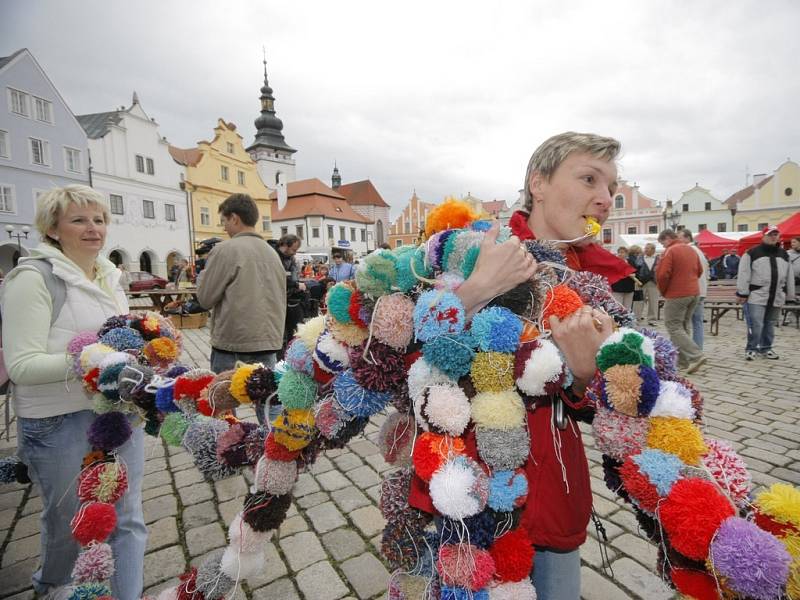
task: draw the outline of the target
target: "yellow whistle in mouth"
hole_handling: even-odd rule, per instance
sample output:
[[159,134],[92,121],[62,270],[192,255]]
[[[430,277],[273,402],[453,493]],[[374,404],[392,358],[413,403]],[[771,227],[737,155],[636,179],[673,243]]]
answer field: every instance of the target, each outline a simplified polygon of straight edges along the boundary
[[593,237],[597,236],[601,230],[601,226],[599,222],[595,218],[591,217],[586,217],[586,222],[585,231],[586,235]]

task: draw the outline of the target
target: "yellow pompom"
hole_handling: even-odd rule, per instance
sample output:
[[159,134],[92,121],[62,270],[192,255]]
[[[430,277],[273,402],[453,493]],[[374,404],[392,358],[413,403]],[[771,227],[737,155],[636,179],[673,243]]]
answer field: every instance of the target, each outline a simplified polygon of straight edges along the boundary
[[650,422],[650,428],[647,439],[647,446],[653,448],[676,455],[685,463],[692,466],[697,466],[702,456],[708,451],[699,428],[690,420],[673,417],[651,417]]
[[318,338],[321,336],[325,328],[325,315],[320,315],[298,325],[296,335],[294,336],[302,340],[306,347],[313,350],[316,346]]
[[328,322],[328,328],[334,339],[348,346],[353,347],[357,346],[364,342],[369,336],[368,330],[357,325],[353,324],[343,324],[331,318]]
[[275,441],[291,451],[297,451],[302,449],[310,443],[316,433],[313,409],[290,409],[283,412],[273,423],[273,432]]
[[795,560],[790,565],[789,575],[786,586],[788,597],[792,598],[796,598],[800,597],[800,559],[795,558]]
[[245,364],[235,369],[231,377],[229,392],[238,402],[244,404],[253,402],[246,391],[246,383],[251,374],[260,366],[256,364]]
[[425,234],[426,238],[438,232],[448,229],[464,228],[464,227],[478,218],[468,203],[450,198],[447,198],[444,202],[433,209],[428,215],[425,222]]
[[473,384],[477,392],[497,392],[514,389],[514,355],[509,353],[493,352],[478,352],[472,362],[470,374]]
[[472,419],[477,426],[492,429],[508,430],[523,426],[525,415],[525,409],[521,396],[515,391],[510,389],[505,391],[495,392],[485,392],[476,394],[472,401],[471,409]]
[[775,520],[781,523],[790,523],[800,528],[800,489],[785,483],[775,483],[765,490],[756,495],[755,503],[759,511],[768,515]]
[[783,543],[787,550],[794,560],[796,562],[800,561],[800,533],[795,533],[791,534],[788,534],[778,539]]

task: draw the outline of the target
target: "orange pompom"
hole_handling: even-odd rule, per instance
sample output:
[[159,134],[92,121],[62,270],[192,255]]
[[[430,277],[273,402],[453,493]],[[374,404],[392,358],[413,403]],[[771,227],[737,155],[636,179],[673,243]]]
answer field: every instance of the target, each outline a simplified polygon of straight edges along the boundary
[[563,284],[556,286],[547,292],[544,304],[544,309],[542,317],[542,327],[550,329],[549,317],[555,316],[562,320],[580,309],[584,304],[578,294],[570,288]]
[[425,223],[425,234],[427,238],[436,233],[449,229],[462,228],[479,218],[473,211],[469,204],[465,202],[449,198],[444,202],[433,209],[429,214]]

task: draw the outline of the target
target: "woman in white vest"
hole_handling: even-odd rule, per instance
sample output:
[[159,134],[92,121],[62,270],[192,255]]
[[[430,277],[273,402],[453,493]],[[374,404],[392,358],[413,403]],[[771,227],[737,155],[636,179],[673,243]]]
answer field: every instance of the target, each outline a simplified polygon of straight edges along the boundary
[[[33,575],[34,590],[41,596],[69,583],[79,548],[71,533],[70,522],[79,506],[76,489],[83,458],[91,450],[85,434],[94,417],[92,401],[72,374],[66,345],[79,331],[97,331],[108,317],[129,312],[128,302],[120,284],[120,270],[99,254],[105,242],[109,213],[104,197],[90,187],[73,185],[48,191],[38,199],[36,224],[42,243],[7,276],[2,294],[3,338],[4,360],[15,389],[13,406],[18,420],[18,451],[42,497],[40,568]],[[128,491],[117,503],[118,526],[110,540],[115,558],[115,573],[111,581],[115,599],[140,599],[143,585],[143,562],[147,533],[142,511],[141,491],[144,457],[142,427],[135,427],[131,439],[117,451],[128,470]],[[45,279],[50,273],[25,262],[37,259],[47,261],[52,267],[52,277],[62,281],[66,292],[59,315],[53,315],[53,294]]]

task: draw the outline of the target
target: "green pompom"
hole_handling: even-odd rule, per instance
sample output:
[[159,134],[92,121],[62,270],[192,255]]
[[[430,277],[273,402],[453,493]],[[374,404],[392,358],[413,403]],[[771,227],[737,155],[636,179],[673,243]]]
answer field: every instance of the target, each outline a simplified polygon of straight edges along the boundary
[[621,365],[644,365],[649,367],[653,367],[653,357],[646,353],[643,349],[644,336],[636,332],[631,332],[623,335],[622,340],[618,342],[605,345],[600,348],[597,357],[597,366],[603,373],[612,366]]
[[461,268],[464,279],[469,278],[474,268],[480,253],[480,246],[473,246],[466,251],[463,264]]
[[396,286],[401,292],[406,293],[415,287],[419,282],[412,271],[411,263],[414,257],[417,248],[410,246],[402,246],[394,250],[396,258]]
[[327,295],[326,303],[329,314],[338,322],[344,324],[350,324],[352,321],[349,312],[349,307],[352,296],[352,289],[348,286],[342,283],[338,283],[331,288]]
[[170,412],[165,418],[161,425],[159,433],[160,437],[170,446],[181,446],[184,435],[189,426],[189,421],[183,413],[179,412]]
[[153,418],[153,419],[146,419],[144,430],[146,434],[154,437],[158,436],[160,428],[160,423],[157,419]]
[[356,272],[356,282],[360,291],[367,296],[375,298],[392,292],[396,282],[396,266],[397,258],[391,251],[381,250],[372,253],[365,258],[363,267]]
[[313,406],[317,391],[317,384],[312,378],[305,374],[289,369],[283,376],[278,386],[278,398],[285,409],[307,409]]
[[430,278],[433,273],[432,268],[426,264],[426,258],[424,246],[418,246],[415,251],[412,260],[414,271],[418,277]]
[[113,402],[100,393],[96,393],[92,396],[93,404],[93,411],[99,414],[103,414],[108,412],[121,410],[118,402]]

